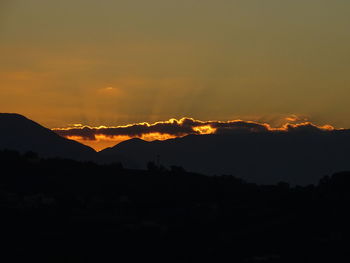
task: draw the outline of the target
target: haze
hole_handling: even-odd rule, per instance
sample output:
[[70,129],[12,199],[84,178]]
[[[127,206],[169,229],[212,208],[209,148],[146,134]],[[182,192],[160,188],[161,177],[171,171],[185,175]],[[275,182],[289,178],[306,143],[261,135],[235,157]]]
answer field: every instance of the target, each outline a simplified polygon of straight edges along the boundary
[[238,118],[250,120],[271,120],[292,114],[301,115],[320,125],[329,124],[339,127],[350,127],[348,100],[350,79],[350,37],[349,0],[287,0],[283,1],[271,0],[219,0],[215,1],[203,0],[132,0],[124,1],[62,0],[58,1],[36,0],[1,0],[0,5],[0,112],[19,112],[51,128],[63,127],[77,123],[95,126],[102,125],[120,125],[142,121],[152,122],[187,116],[203,120],[229,120]]

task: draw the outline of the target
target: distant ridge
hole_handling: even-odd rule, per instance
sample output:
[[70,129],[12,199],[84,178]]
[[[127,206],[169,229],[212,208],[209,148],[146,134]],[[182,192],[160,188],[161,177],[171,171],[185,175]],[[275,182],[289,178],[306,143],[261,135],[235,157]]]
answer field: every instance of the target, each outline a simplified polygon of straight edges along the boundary
[[[138,138],[133,138],[128,140],[120,142],[116,146],[107,148],[99,152],[98,153],[98,163],[104,163],[121,162],[125,166],[129,168],[142,169],[146,168],[144,161],[140,161],[139,151],[141,146],[151,143]],[[153,161],[152,155],[148,156],[149,159],[145,158],[145,162]],[[116,152],[116,147],[118,149]]]
[[137,138],[125,141],[115,146],[97,153],[91,148],[72,140],[61,137],[54,132],[19,114],[0,113],[0,149],[16,150],[23,153],[29,151],[37,152],[41,157],[58,157],[84,161],[91,160],[103,163],[121,162],[127,168],[145,169],[150,161],[169,167],[173,165],[182,167],[189,171],[212,175],[230,174],[242,178],[246,181],[265,184],[276,183],[282,181],[303,185],[315,183],[323,176],[350,169],[350,130],[342,130],[323,131],[312,129],[298,131],[282,132],[240,133],[207,135],[189,135],[184,137],[160,141],[147,142]]
[[43,157],[54,157],[69,158],[79,160],[91,160],[95,158],[96,152],[91,148],[75,141],[66,139],[58,135],[50,130],[31,120],[19,114],[7,113],[0,113],[0,149],[15,150],[24,153],[22,152],[32,151],[37,153]]
[[285,181],[294,184],[304,185],[318,182],[321,177],[336,172],[350,169],[350,130],[336,130],[322,133],[318,131],[278,133],[259,133],[212,135],[191,135],[181,138],[171,139],[163,141],[145,142],[139,139],[127,141],[102,151],[99,154],[101,159],[108,160],[124,156],[126,165],[134,166],[138,168],[146,168],[147,162],[159,160],[161,164],[167,167],[172,165],[181,166],[190,171],[212,175],[231,174],[251,182],[267,184]]

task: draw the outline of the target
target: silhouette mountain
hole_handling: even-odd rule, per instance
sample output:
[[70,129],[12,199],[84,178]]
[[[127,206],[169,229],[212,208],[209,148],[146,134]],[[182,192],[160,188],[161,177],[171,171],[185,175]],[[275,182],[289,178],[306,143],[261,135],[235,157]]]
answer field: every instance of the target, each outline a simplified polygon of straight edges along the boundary
[[145,169],[149,161],[157,162],[166,167],[175,165],[181,166],[190,171],[211,175],[217,175],[230,174],[244,179],[251,182],[266,184],[284,181],[294,184],[305,185],[315,183],[323,176],[339,171],[350,169],[350,132],[346,130],[334,130],[336,131],[322,132],[311,131],[295,132],[237,133],[221,135],[189,135],[184,137],[162,141],[145,142],[139,139],[133,139],[104,150],[99,153],[100,158],[108,162],[114,159],[120,159],[125,167]]
[[21,115],[17,114],[0,113],[0,150],[6,149],[11,150],[15,150],[23,153],[30,151],[37,153],[42,157],[55,157],[68,158],[78,160],[89,160],[95,158],[96,152],[91,148],[75,141],[66,139],[60,136],[48,129],[31,120]]
[[18,114],[0,114],[0,149],[16,150],[23,153],[29,151],[36,152],[42,157],[58,157],[79,160],[93,160],[102,163],[110,163],[121,162],[127,168],[146,169],[150,161],[157,165],[182,167],[189,171],[210,175],[224,175],[230,174],[250,182],[265,184],[276,183],[282,181],[303,185],[315,183],[323,176],[345,170],[350,170],[350,130],[338,130],[323,132],[311,129],[298,131],[280,132],[261,132],[257,133],[237,132],[225,134],[205,135],[189,135],[184,137],[162,141],[147,142],[140,139],[131,139],[97,153],[91,148],[75,141],[63,138],[52,131]]

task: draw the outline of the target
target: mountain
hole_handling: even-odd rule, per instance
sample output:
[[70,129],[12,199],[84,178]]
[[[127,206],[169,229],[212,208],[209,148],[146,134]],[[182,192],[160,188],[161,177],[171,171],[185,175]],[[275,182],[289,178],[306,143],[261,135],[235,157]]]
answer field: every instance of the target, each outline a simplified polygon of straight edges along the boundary
[[95,158],[96,152],[91,148],[75,141],[66,139],[58,135],[50,130],[27,118],[21,115],[17,114],[0,113],[0,150],[5,149],[18,151],[24,153],[22,152],[32,151],[37,153],[42,157],[56,157],[69,158],[77,160],[91,160]]
[[251,182],[267,184],[285,181],[294,184],[304,185],[317,182],[323,176],[339,171],[350,169],[350,132],[346,129],[326,132],[280,132],[252,133],[242,134],[238,133],[222,135],[190,135],[185,137],[161,141],[146,142],[139,139],[133,139],[119,144],[114,147],[106,149],[99,153],[101,158],[107,161],[120,158],[126,167],[135,168],[145,168],[149,161],[160,162],[160,164],[168,167],[172,165],[181,166],[190,171],[212,175],[231,174]]
[[336,130],[324,132],[319,131],[280,132],[236,133],[208,135],[189,135],[184,137],[162,141],[147,142],[140,139],[131,139],[97,153],[91,148],[74,141],[63,138],[50,130],[18,114],[0,114],[0,150],[7,149],[23,152],[31,151],[36,152],[42,157],[59,157],[80,160],[94,160],[102,163],[121,162],[127,168],[145,169],[149,160],[167,167],[173,166],[181,166],[189,171],[212,175],[219,175],[228,174],[243,178],[247,181],[266,184],[284,181],[294,184],[304,185],[317,182],[321,177],[343,170],[350,170],[350,130]]

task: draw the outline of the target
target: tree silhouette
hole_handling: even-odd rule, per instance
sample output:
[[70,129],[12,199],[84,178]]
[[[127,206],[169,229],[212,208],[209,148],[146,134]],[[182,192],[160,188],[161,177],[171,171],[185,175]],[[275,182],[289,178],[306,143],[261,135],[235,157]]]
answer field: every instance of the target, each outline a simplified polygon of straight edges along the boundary
[[167,171],[150,162],[147,170],[127,170],[117,163],[109,165],[100,165],[90,162],[81,162],[64,159],[40,159],[33,153],[21,154],[11,151],[0,151],[0,209],[3,222],[0,226],[3,240],[6,240],[2,255],[8,254],[14,262],[31,259],[40,262],[101,262],[112,261],[133,262],[147,259],[154,262],[202,262],[347,262],[349,258],[347,251],[350,232],[349,220],[350,190],[350,171],[323,177],[317,185],[295,186],[282,182],[275,185],[259,185],[246,182],[232,175],[208,176],[187,172],[181,167],[173,166]]

